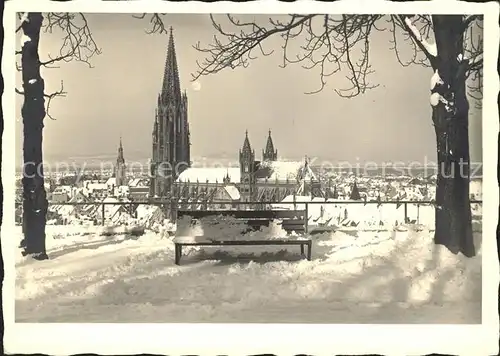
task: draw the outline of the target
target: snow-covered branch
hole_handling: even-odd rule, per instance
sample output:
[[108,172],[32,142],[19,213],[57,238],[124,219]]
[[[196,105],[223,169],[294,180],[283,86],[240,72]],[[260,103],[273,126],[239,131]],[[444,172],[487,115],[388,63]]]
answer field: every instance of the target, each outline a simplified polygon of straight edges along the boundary
[[422,35],[420,31],[413,23],[411,17],[402,15],[403,20],[406,28],[409,31],[410,35],[419,47],[426,55],[432,63],[438,54],[437,47],[435,43],[431,43],[426,39]]
[[19,14],[20,22],[19,26],[17,27],[16,32],[17,34],[22,28],[22,26],[24,22],[29,22],[28,14],[30,13],[26,12],[25,13]]

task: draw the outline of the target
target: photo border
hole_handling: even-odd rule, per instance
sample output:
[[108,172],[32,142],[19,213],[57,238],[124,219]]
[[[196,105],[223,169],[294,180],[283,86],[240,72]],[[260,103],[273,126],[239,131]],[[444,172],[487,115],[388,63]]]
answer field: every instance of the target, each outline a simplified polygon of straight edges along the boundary
[[[4,190],[2,236],[2,254],[4,259],[5,275],[3,294],[4,321],[5,325],[4,343],[7,353],[75,354],[85,352],[105,354],[166,353],[170,354],[207,354],[304,353],[316,355],[338,353],[392,353],[417,354],[438,353],[451,354],[460,353],[489,354],[498,352],[499,316],[490,312],[498,303],[499,266],[492,236],[493,230],[497,231],[499,205],[498,174],[495,180],[494,166],[500,174],[498,163],[499,151],[493,149],[498,143],[499,122],[497,105],[498,91],[498,74],[494,69],[498,60],[499,30],[498,25],[499,11],[497,3],[470,3],[455,1],[409,2],[353,1],[329,3],[313,2],[280,3],[273,1],[260,1],[241,3],[162,2],[158,1],[104,2],[94,1],[52,2],[40,0],[30,1],[16,0],[5,3],[4,24],[5,37],[2,70],[6,88],[14,88],[15,72],[13,60],[15,12],[23,11],[58,12],[115,12],[132,13],[155,12],[205,13],[358,13],[353,8],[362,8],[362,13],[445,13],[449,14],[484,13],[484,78],[483,123],[483,230],[483,305],[481,325],[374,325],[256,324],[56,324],[14,323],[15,270],[14,265],[15,242],[8,239],[14,222],[15,165],[13,151],[15,137],[13,119],[5,120],[2,144],[2,181]],[[14,118],[14,90],[4,90],[2,104],[6,118]]]

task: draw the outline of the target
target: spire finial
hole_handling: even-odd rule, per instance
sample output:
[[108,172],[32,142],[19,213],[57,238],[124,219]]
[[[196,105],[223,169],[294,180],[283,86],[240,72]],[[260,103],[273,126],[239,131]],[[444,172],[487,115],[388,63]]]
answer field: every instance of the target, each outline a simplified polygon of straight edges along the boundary
[[269,129],[268,134],[269,132],[269,138],[271,135],[271,129]]
[[168,42],[167,52],[167,56],[165,64],[162,89],[161,96],[164,101],[167,97],[171,100],[180,100],[182,94],[181,93],[178,70],[175,48],[173,33],[173,29],[174,28],[170,27],[170,34]]
[[246,128],[245,133],[246,138],[248,138],[248,128],[247,130]]

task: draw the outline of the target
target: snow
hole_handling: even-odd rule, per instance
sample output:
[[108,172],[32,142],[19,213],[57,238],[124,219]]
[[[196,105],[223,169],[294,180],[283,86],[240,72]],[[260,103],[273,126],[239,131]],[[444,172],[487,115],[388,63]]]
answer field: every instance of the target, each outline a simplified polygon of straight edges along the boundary
[[437,46],[435,43],[431,43],[425,40],[422,40],[422,43],[426,49],[432,56],[437,57],[438,53]]
[[440,101],[441,102],[446,102],[446,101],[439,93],[435,92],[436,93],[432,93],[430,97],[430,103],[433,107],[438,105]]
[[27,42],[30,42],[31,40],[32,39],[28,36],[24,34],[21,37],[21,45],[23,45]]
[[112,186],[116,186],[116,179],[115,177],[112,177],[108,178],[108,179],[105,184],[108,188]]
[[[471,59],[473,60],[469,60],[469,65],[472,65],[478,62],[483,59],[483,54],[481,53],[479,54],[478,54]],[[466,57],[465,59],[467,59]]]
[[240,198],[240,193],[236,186],[232,185],[228,185],[224,187],[226,191],[232,200],[239,200]]
[[182,172],[177,179],[177,182],[192,182],[207,183],[205,182],[213,183],[217,182],[222,183],[225,176],[229,174],[231,184],[232,183],[240,183],[240,169],[232,167],[230,168],[216,167],[212,168],[202,167],[190,167]]
[[[16,322],[244,322],[383,323],[481,323],[481,234],[475,233],[479,255],[470,259],[452,254],[440,246],[435,246],[428,231],[399,231],[371,232],[359,231],[355,234],[344,232],[326,233],[313,236],[312,262],[298,257],[299,247],[261,246],[183,248],[183,265],[175,266],[173,237],[150,231],[139,237],[131,236],[125,228],[115,230],[115,235],[104,237],[102,227],[48,227],[47,248],[51,259],[41,262],[18,256],[16,262]],[[235,229],[234,223],[228,222],[226,229]],[[21,236],[20,227],[16,233]]]
[[412,22],[410,17],[406,17],[405,20],[406,25],[407,25],[414,35],[418,41],[421,41],[422,39],[420,32],[416,26]]
[[[261,167],[269,167],[271,171],[271,176],[267,179],[274,180],[283,181],[288,179],[292,181],[292,180],[296,180],[301,169],[303,170],[304,162],[296,161],[272,161],[270,162],[263,162]],[[311,172],[309,173],[310,169],[306,172],[314,177],[314,174]]]
[[[177,221],[177,228],[175,241],[194,241],[200,238],[205,241],[207,240],[218,241],[230,241],[240,239],[243,232],[246,240],[279,239],[288,238],[286,231],[281,228],[280,221],[272,221],[269,226],[265,227],[258,231],[253,231],[244,233],[248,228],[245,221],[226,216],[216,216],[203,218],[193,223],[190,217],[186,216]],[[293,236],[294,240],[298,237]]]
[[405,17],[405,22],[408,27],[415,37],[417,41],[419,41],[432,56],[437,57],[438,53],[437,49],[437,45],[434,43],[430,43],[425,39],[422,36],[418,28],[412,22],[410,17]]
[[[437,85],[441,85],[445,83],[444,82],[439,75],[439,73],[437,69],[431,78],[431,80],[430,89],[433,90]],[[435,106],[434,104],[433,106]]]
[[21,22],[25,22],[29,23],[29,19],[28,17],[29,13],[27,12],[26,12],[22,14],[21,18]]

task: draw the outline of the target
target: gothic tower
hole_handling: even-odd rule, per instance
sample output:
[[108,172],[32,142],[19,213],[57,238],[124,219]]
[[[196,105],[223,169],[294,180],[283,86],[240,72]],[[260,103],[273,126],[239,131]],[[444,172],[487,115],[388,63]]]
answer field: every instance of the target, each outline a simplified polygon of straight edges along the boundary
[[155,111],[155,118],[152,135],[152,154],[150,170],[151,175],[150,190],[150,197],[167,197],[171,192],[173,183],[180,173],[191,165],[190,156],[190,137],[187,110],[188,101],[186,92],[181,93],[179,76],[172,28],[170,28],[170,34],[161,90],[157,98],[157,107]]
[[243,201],[247,201],[252,200],[255,194],[256,190],[255,181],[256,183],[255,170],[255,151],[252,151],[248,136],[248,131],[246,131],[243,146],[239,153],[240,175],[241,184],[240,193]]
[[126,169],[124,157],[123,152],[122,138],[120,136],[120,141],[118,150],[118,154],[116,164],[114,168],[114,172],[116,183],[116,187],[121,186],[126,184],[126,180],[125,169]]
[[274,146],[273,141],[271,135],[271,130],[269,130],[269,134],[267,140],[265,152],[263,149],[263,161],[276,161],[277,159],[277,150],[274,149]]

